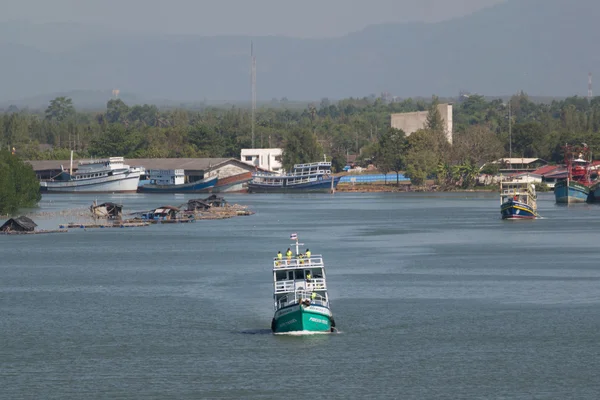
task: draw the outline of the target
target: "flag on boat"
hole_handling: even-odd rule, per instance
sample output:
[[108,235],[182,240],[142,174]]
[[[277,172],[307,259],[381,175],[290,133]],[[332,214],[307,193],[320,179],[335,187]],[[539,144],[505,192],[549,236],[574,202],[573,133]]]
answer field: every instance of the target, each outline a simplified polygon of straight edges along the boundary
[[290,239],[293,240],[297,240],[297,235],[296,233],[292,233],[290,236]]

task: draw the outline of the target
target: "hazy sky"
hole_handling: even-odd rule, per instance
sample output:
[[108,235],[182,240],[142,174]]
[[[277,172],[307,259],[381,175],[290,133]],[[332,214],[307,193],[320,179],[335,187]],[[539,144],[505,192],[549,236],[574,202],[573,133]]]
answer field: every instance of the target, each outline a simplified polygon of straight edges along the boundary
[[336,36],[361,29],[368,25],[389,22],[424,21],[437,21],[464,15],[484,7],[499,3],[506,0],[0,0],[1,20],[23,20],[37,23],[50,22],[79,22],[113,26],[118,29],[172,33],[190,33],[206,35],[236,34],[259,35],[283,35],[299,37],[313,37]]

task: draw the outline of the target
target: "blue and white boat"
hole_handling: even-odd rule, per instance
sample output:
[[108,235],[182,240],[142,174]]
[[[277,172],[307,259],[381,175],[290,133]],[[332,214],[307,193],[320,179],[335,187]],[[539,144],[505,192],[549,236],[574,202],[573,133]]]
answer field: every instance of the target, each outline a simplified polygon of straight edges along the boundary
[[591,166],[592,156],[589,148],[585,143],[581,147],[577,148],[567,145],[564,146],[564,150],[565,164],[567,168],[567,174],[566,179],[558,181],[554,187],[554,191],[556,203],[562,204],[583,203],[589,201],[591,191],[590,188],[593,184],[591,177]]
[[248,183],[248,192],[253,193],[283,193],[306,192],[330,192],[336,188],[341,178],[333,176],[331,169],[331,162],[324,161],[312,163],[294,165],[292,172],[279,174],[256,172]]
[[186,175],[185,170],[180,169],[174,170],[148,170],[148,176],[149,180],[141,183],[137,192],[146,193],[206,193],[211,191],[218,181],[218,176],[208,177],[201,175],[196,176],[192,175]]
[[514,180],[500,183],[500,193],[501,213],[502,219],[534,219],[538,217],[537,208],[537,197],[535,187],[531,182]]

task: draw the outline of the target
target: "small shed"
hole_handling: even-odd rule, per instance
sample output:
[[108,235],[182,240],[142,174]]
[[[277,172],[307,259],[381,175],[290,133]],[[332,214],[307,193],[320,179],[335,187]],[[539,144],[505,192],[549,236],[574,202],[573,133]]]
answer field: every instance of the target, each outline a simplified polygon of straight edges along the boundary
[[225,199],[219,196],[213,194],[208,197],[204,199],[192,199],[188,201],[187,206],[187,211],[205,211],[212,207],[224,207],[227,203]]
[[154,219],[162,219],[167,220],[176,219],[177,215],[180,211],[180,209],[176,207],[167,205],[168,206],[162,206],[154,210],[153,215]]
[[7,221],[0,227],[0,231],[5,232],[15,231],[20,232],[33,232],[37,224],[33,223],[35,222],[29,218],[24,216],[19,216],[21,217],[12,218]]
[[93,204],[90,208],[92,212],[95,217],[106,218],[113,219],[121,217],[122,213],[123,206],[121,205],[110,202],[107,202],[99,205]]

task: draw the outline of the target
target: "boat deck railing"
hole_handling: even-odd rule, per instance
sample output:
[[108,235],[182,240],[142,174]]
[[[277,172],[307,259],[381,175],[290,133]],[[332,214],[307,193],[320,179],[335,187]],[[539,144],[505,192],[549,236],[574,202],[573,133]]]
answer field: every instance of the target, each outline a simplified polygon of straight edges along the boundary
[[308,305],[319,305],[329,307],[326,297],[320,295],[312,292],[298,291],[285,296],[283,296],[279,299],[276,304],[276,310],[293,304],[298,304],[302,303]]
[[321,255],[316,255],[309,258],[302,258],[294,257],[290,259],[284,256],[281,260],[275,257],[273,263],[274,269],[280,270],[281,269],[290,269],[312,267],[324,267],[323,259]]
[[[274,294],[289,293],[300,290],[297,288],[311,292],[317,290],[327,290],[326,283],[325,279],[321,278],[315,278],[303,281],[301,280],[291,280],[275,281]],[[302,286],[297,285],[299,282]]]

